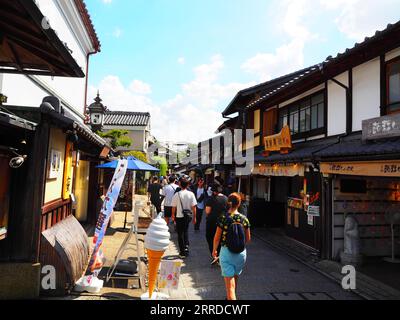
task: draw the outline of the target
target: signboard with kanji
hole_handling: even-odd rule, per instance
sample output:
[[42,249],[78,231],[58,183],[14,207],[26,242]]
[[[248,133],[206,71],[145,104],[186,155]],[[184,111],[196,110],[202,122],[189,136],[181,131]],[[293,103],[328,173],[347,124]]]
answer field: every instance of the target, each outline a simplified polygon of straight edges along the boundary
[[289,153],[289,152],[292,148],[292,146],[291,135],[289,126],[285,126],[279,134],[269,136],[264,138],[264,142],[265,150],[264,154],[265,156],[269,156],[270,152],[276,151],[280,151],[280,153],[285,154]]
[[391,115],[372,119],[363,121],[363,131],[362,135],[363,141],[374,140],[386,138],[400,137],[400,114]]
[[321,166],[321,173],[326,174],[351,175],[361,176],[384,177],[400,177],[400,161],[383,161],[381,162],[354,162],[322,163]]

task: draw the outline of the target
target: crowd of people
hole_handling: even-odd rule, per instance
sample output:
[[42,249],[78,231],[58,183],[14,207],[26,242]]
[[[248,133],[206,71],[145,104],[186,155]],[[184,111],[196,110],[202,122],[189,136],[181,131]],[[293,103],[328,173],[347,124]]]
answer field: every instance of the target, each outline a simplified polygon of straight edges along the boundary
[[223,179],[216,177],[212,183],[207,184],[203,177],[198,176],[193,181],[188,175],[181,176],[171,175],[167,177],[152,177],[148,187],[148,200],[156,209],[158,213],[162,213],[167,225],[173,224],[177,234],[180,258],[185,259],[190,255],[189,244],[189,228],[192,223],[195,232],[200,232],[201,225],[204,215],[206,220],[205,237],[210,253],[210,265],[219,265],[224,278],[228,300],[236,300],[236,294],[238,279],[245,265],[247,257],[246,244],[251,241],[250,228],[250,223],[247,217],[247,207],[243,201],[244,196],[239,193],[235,193],[231,184],[225,185]]

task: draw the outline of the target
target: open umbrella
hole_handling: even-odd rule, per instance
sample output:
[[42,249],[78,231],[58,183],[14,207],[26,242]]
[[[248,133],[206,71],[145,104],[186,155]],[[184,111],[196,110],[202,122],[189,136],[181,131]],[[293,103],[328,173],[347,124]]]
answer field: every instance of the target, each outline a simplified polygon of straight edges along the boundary
[[[136,175],[135,173],[138,171],[151,172],[157,172],[161,171],[159,169],[148,164],[132,156],[127,157],[128,162],[128,166],[127,170],[132,171],[134,172],[132,182],[132,211],[134,207],[135,183]],[[97,168],[104,169],[116,169],[118,165],[119,160],[115,160],[104,164],[102,165],[97,166]],[[124,227],[124,231],[125,230],[127,219],[127,212],[125,215]]]
[[[132,156],[127,157],[128,163],[128,170],[135,171],[143,171],[156,172],[160,171],[159,169],[152,166]],[[97,166],[97,168],[105,169],[110,168],[108,169],[113,169],[117,168],[118,162],[118,160],[114,160],[116,161],[109,162],[102,165]]]

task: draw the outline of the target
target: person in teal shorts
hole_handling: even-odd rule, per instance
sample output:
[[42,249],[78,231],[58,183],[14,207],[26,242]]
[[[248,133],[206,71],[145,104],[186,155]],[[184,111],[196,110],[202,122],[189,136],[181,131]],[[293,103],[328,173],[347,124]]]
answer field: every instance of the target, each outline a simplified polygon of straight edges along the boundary
[[[247,249],[240,253],[234,253],[230,251],[226,244],[226,239],[229,227],[231,223],[240,224],[245,228],[246,244],[251,241],[250,224],[249,220],[243,215],[238,212],[241,202],[241,198],[239,194],[235,193],[229,196],[228,201],[228,211],[227,215],[221,215],[217,224],[217,229],[214,240],[213,251],[213,256],[215,259],[219,258],[222,273],[224,278],[227,295],[227,300],[237,300],[236,294],[238,283],[238,279],[242,272],[246,262],[247,256]],[[219,256],[217,249],[221,243],[221,248]]]

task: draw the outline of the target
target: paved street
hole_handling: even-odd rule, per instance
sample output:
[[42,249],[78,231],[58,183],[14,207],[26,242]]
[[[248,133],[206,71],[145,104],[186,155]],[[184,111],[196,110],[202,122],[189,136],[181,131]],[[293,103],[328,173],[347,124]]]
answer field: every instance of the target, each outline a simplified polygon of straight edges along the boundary
[[[238,298],[242,300],[304,300],[361,299],[356,295],[345,291],[336,283],[282,252],[269,246],[265,241],[253,236],[252,242],[248,247],[248,260],[244,272],[239,281]],[[225,292],[224,283],[219,267],[210,265],[209,253],[205,235],[205,221],[203,221],[200,232],[193,232],[193,225],[190,226],[190,256],[184,262],[179,286],[179,290],[168,292],[173,300],[225,300]],[[72,295],[66,299],[90,300],[115,299],[139,299],[142,291],[138,289],[131,289],[130,286],[138,283],[136,281],[122,282],[114,287],[108,282],[98,295]],[[115,214],[115,219],[112,227],[108,229],[103,245],[103,249],[107,259],[105,270],[110,266],[117,251],[127,234],[118,230],[123,224],[124,213],[120,212]],[[177,235],[170,225],[171,243],[163,259],[178,259]],[[133,257],[135,253],[130,249],[124,254],[123,258]],[[133,218],[128,215],[129,227]],[[140,242],[140,250],[142,255],[143,242]]]
[[[238,298],[242,300],[305,300],[360,299],[356,294],[346,292],[336,283],[297,261],[285,255],[270,248],[265,242],[253,237],[253,241],[248,247],[248,261],[244,272],[239,281]],[[205,236],[205,226],[204,221],[200,232],[194,232],[192,225],[190,234],[191,254],[185,261],[182,271],[180,290],[171,293],[172,299],[185,299],[196,300],[203,299],[210,300],[225,299],[225,290],[219,267],[210,266],[209,254]],[[174,256],[178,255],[176,233],[172,232],[173,242],[165,256]]]

